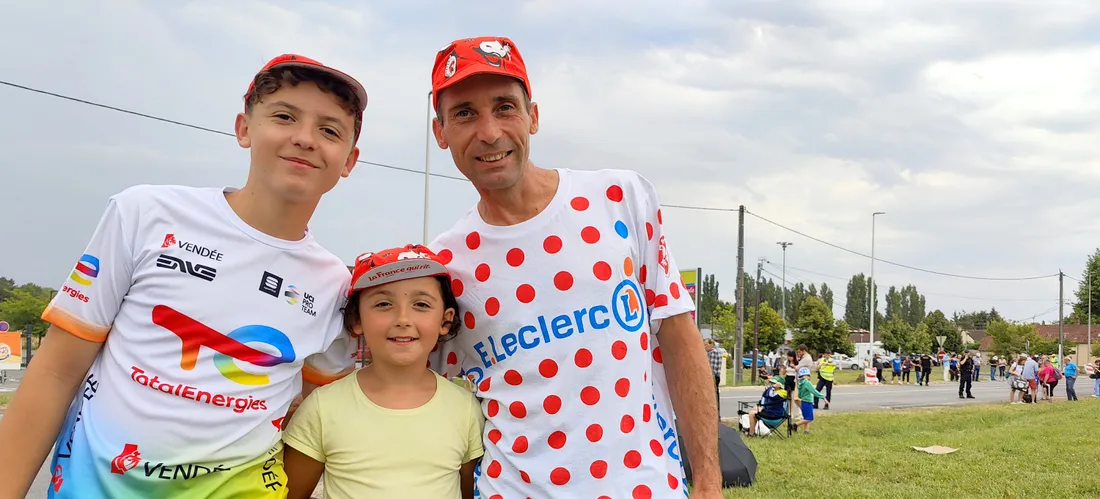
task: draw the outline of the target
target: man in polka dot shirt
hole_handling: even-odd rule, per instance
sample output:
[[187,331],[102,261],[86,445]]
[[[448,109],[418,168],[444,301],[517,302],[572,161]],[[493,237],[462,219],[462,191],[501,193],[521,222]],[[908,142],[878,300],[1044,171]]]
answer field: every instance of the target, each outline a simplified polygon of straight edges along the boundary
[[485,37],[457,40],[438,52],[433,70],[434,134],[440,148],[449,149],[457,167],[477,188],[481,200],[430,245],[448,264],[463,315],[461,332],[433,354],[432,367],[446,376],[464,375],[473,382],[485,412],[485,454],[476,472],[476,497],[492,499],[535,497],[561,498],[590,497],[674,498],[688,496],[680,452],[685,451],[693,469],[692,498],[721,498],[717,448],[717,412],[711,391],[713,382],[701,337],[689,313],[695,308],[683,285],[663,231],[660,207],[654,186],[636,172],[620,170],[583,171],[538,169],[529,159],[530,137],[538,131],[538,106],[530,101],[531,87],[521,55],[508,38]]

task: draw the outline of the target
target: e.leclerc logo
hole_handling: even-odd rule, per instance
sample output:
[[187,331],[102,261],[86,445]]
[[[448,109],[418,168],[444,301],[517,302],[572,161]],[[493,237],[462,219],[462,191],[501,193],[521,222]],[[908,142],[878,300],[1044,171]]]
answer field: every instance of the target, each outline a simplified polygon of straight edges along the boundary
[[100,271],[100,260],[96,257],[85,253],[79,260],[71,274],[70,278],[75,282],[85,286],[90,286],[92,282],[98,275]]
[[515,332],[505,333],[498,338],[490,336],[474,345],[483,367],[473,367],[466,369],[465,375],[475,383],[479,383],[484,376],[484,370],[514,355],[520,350],[531,350],[556,340],[563,340],[574,334],[603,330],[611,326],[612,318],[625,332],[635,332],[641,329],[646,321],[646,311],[641,300],[642,294],[637,284],[631,279],[625,279],[616,286],[610,298],[610,306],[605,304],[596,304],[551,317],[544,315],[537,316],[530,324],[522,326]]
[[[250,363],[256,366],[270,367],[295,361],[295,352],[289,338],[279,330],[266,325],[248,325],[237,328],[227,334],[223,334],[182,313],[164,305],[156,305],[152,312],[152,319],[154,323],[176,334],[182,342],[180,368],[190,370],[196,366],[200,349],[204,346],[215,351],[213,362],[218,371],[226,378],[239,384],[255,386],[269,384],[268,375],[248,373],[239,368],[234,360]],[[278,357],[249,346],[245,343],[265,343],[280,352]]]

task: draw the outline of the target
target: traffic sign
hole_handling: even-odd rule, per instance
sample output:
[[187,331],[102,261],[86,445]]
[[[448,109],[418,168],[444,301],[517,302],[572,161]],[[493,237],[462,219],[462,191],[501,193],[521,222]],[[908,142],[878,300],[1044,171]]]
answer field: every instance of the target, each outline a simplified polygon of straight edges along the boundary
[[0,332],[7,332],[9,329],[9,324],[5,321],[0,321]]
[[936,340],[937,340],[939,346],[942,348],[944,343],[946,339],[946,336],[940,335],[942,336],[936,336]]

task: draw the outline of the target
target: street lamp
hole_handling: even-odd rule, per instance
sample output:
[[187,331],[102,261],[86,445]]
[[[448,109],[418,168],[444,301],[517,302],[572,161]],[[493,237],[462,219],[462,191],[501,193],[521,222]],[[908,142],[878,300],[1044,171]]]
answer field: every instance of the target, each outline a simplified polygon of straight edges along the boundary
[[875,241],[875,217],[879,215],[884,215],[886,212],[874,212],[872,215],[872,228],[871,251],[871,267],[869,288],[870,304],[870,331],[869,340],[872,350],[874,349],[874,328],[876,308],[875,306],[876,296],[874,281]]
[[786,322],[785,305],[786,292],[785,279],[785,263],[786,259],[785,254],[787,247],[793,245],[793,242],[787,242],[778,242],[775,244],[781,245],[783,249],[782,283],[782,291],[781,295],[782,299],[782,317]]

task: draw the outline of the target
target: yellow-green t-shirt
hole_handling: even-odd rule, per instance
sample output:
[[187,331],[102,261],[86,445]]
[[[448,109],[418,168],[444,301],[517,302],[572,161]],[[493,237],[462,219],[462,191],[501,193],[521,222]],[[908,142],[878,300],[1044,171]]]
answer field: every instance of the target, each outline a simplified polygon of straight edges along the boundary
[[461,497],[459,470],[462,465],[483,455],[482,433],[484,420],[479,404],[471,393],[437,375],[437,393],[424,405],[415,409],[397,410],[380,407],[363,394],[358,385],[356,373],[314,390],[301,404],[283,435],[284,443],[325,465],[324,490],[326,499],[355,499],[367,497],[391,497],[457,499]]

